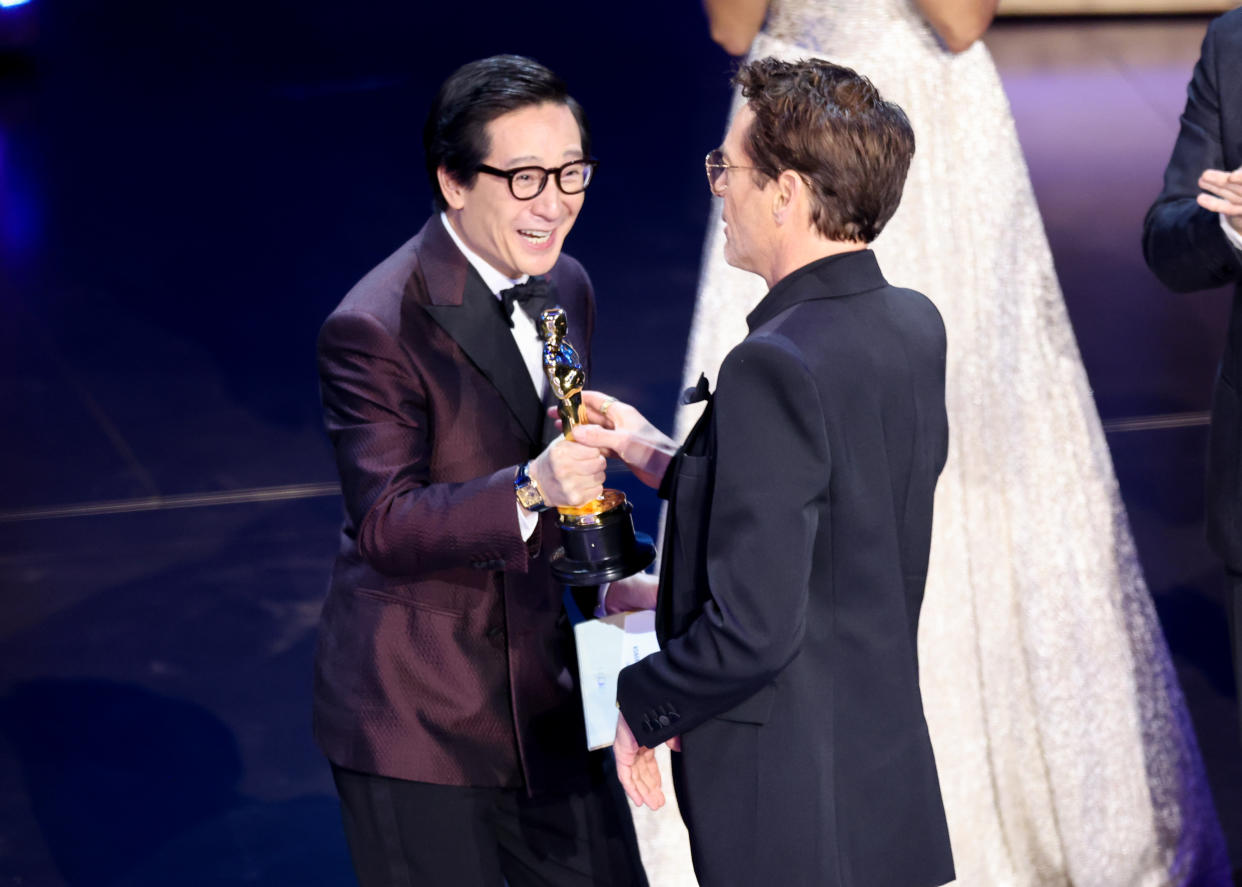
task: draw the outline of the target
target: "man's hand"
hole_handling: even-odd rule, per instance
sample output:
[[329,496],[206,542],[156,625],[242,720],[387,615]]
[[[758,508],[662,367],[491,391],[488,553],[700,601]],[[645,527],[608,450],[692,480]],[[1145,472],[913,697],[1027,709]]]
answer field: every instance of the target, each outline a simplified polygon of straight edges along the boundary
[[637,610],[650,610],[655,608],[658,594],[658,578],[654,575],[646,573],[639,573],[610,583],[604,601],[604,608],[607,615]]
[[613,750],[619,782],[635,806],[645,805],[656,811],[666,803],[661,786],[661,778],[654,750],[640,746],[622,714],[619,714]]
[[605,476],[606,460],[597,448],[563,438],[554,441],[530,464],[529,473],[538,486],[547,504],[554,506],[581,506],[602,494]]
[[1200,206],[1210,211],[1223,214],[1232,228],[1242,235],[1242,167],[1231,172],[1212,169],[1205,170],[1199,178],[1198,185],[1205,193],[1198,195],[1197,201]]
[[599,448],[620,458],[643,483],[652,488],[658,488],[670,461],[677,448],[676,444],[644,418],[635,408],[596,391],[583,391],[582,398],[591,425],[581,425],[574,429],[574,438],[577,442]]

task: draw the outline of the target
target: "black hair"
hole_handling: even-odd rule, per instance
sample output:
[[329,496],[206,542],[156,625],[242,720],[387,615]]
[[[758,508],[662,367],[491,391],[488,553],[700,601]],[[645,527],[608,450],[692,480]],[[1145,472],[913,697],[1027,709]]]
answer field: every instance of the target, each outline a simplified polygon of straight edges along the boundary
[[458,182],[469,188],[477,175],[477,169],[490,151],[486,126],[493,120],[505,114],[525,107],[547,103],[564,104],[571,110],[579,127],[584,157],[590,157],[589,128],[582,108],[568,93],[564,82],[548,68],[531,59],[516,55],[498,55],[468,63],[455,71],[442,85],[429,111],[423,135],[426,169],[436,208],[442,211],[447,207],[436,173],[441,166]]

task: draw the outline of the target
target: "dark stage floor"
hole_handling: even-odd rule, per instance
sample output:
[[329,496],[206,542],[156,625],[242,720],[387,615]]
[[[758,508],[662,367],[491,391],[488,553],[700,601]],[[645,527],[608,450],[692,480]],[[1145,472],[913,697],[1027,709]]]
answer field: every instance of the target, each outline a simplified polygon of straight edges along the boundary
[[[667,427],[679,378],[708,206],[700,159],[724,131],[730,61],[707,40],[698,4],[660,5],[660,22],[645,29],[606,13],[528,18],[531,37],[521,37],[507,6],[475,4],[468,32],[452,5],[265,2],[235,9],[187,3],[38,1],[40,40],[28,53],[0,55],[0,413],[6,447],[0,474],[0,885],[347,885],[349,868],[328,771],[309,738],[310,657],[339,515],[333,463],[320,427],[313,357],[315,330],[349,285],[420,226],[428,207],[419,136],[423,114],[437,83],[456,63],[502,50],[533,54],[564,75],[591,115],[601,171],[569,247],[591,270],[601,301],[594,384],[624,396]],[[998,24],[989,39],[1008,87],[1072,315],[1111,445],[1146,570],[1188,696],[1234,859],[1242,862],[1242,766],[1217,565],[1201,538],[1204,413],[1228,304],[1222,293],[1173,297],[1147,274],[1138,249],[1142,214],[1158,189],[1205,18]],[[659,511],[649,494],[620,476],[613,484],[630,490],[649,532]]]

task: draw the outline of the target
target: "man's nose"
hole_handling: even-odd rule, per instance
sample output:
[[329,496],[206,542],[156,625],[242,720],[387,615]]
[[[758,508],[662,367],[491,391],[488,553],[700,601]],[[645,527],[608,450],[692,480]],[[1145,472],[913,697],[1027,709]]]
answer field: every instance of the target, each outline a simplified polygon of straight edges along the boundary
[[550,175],[544,188],[537,197],[532,200],[532,208],[539,216],[549,219],[559,218],[563,211],[565,203],[565,196],[561,191],[554,177]]

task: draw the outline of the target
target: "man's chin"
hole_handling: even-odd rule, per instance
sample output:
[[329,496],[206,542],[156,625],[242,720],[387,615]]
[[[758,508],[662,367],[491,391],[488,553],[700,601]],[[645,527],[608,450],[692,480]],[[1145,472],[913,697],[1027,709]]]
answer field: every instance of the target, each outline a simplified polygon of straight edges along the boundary
[[527,258],[521,262],[519,270],[523,273],[532,276],[543,276],[552,270],[559,258],[560,250],[558,249],[547,254]]

